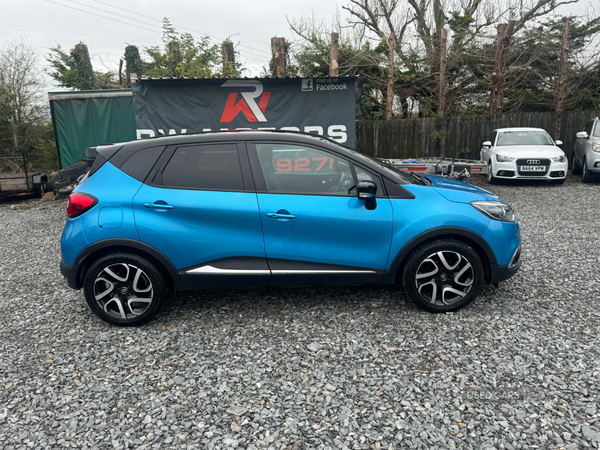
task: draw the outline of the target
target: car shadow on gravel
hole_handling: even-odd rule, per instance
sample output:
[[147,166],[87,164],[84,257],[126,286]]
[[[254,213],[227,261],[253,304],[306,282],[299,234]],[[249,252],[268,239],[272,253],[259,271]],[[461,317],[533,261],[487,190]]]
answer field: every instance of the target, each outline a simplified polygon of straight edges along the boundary
[[269,314],[282,308],[300,313],[318,310],[328,310],[337,309],[340,313],[348,313],[375,305],[382,312],[406,313],[421,310],[404,296],[400,287],[395,285],[387,286],[367,286],[275,288],[247,290],[223,290],[180,292],[165,305],[160,316],[164,318],[184,317],[190,315],[194,316],[206,314],[210,315],[224,308],[235,310],[237,313],[251,316]]

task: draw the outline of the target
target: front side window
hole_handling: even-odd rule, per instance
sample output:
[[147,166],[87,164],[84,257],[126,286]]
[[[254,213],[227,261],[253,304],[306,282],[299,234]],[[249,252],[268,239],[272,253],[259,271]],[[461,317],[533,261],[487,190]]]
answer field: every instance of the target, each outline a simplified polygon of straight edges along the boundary
[[584,130],[587,134],[589,136],[593,135],[592,134],[592,130],[594,122],[592,121],[590,121],[586,126]]
[[536,131],[533,130],[529,131],[513,131],[499,132],[496,146],[532,145],[554,145],[553,141],[545,131]]
[[162,173],[162,180],[165,187],[214,190],[243,190],[244,186],[237,147],[235,144],[209,144],[181,147],[176,149]]
[[268,143],[270,144],[255,144],[268,192],[281,193],[316,194],[329,195],[343,195],[350,196],[349,189],[353,187],[354,182],[348,161],[334,154],[301,145]]

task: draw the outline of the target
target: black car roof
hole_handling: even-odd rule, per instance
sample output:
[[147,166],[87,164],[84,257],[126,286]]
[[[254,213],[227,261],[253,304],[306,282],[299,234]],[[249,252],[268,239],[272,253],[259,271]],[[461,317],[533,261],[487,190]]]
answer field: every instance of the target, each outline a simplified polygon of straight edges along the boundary
[[[239,131],[222,131],[203,133],[163,136],[152,138],[148,138],[122,143],[105,145],[97,147],[98,154],[118,167],[139,150],[156,147],[162,147],[211,142],[251,141],[265,141],[299,143],[310,145],[317,144],[366,166],[372,170],[381,174],[381,164],[366,158],[356,151],[321,136],[306,133],[289,131],[241,130]],[[393,177],[395,182],[402,184],[407,182],[399,176]]]

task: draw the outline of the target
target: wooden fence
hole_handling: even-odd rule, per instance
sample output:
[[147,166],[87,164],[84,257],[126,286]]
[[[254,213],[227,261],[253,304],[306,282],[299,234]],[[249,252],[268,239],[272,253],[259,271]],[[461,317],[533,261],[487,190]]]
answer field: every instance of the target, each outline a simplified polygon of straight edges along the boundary
[[356,123],[357,151],[371,156],[402,159],[407,158],[431,156],[440,156],[473,159],[479,159],[481,144],[489,139],[494,129],[510,127],[533,127],[545,129],[554,139],[563,141],[562,149],[571,161],[571,155],[577,132],[582,131],[589,120],[600,115],[600,110],[579,111],[518,113],[456,118],[430,118],[386,121],[361,121]]

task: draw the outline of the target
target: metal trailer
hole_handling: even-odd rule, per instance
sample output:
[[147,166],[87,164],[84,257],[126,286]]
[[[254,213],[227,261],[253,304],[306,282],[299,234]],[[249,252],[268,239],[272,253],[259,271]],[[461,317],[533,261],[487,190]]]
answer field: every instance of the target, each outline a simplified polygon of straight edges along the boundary
[[406,159],[394,159],[380,158],[381,161],[391,165],[396,168],[404,171],[413,172],[417,172],[425,174],[446,175],[450,175],[454,173],[464,173],[465,169],[470,174],[487,174],[488,168],[487,164],[483,161],[456,158],[434,157],[422,157],[424,158]]
[[[45,191],[45,186],[47,182],[47,177],[45,174],[38,172],[34,172],[28,173],[26,169],[23,173],[0,174],[0,196],[12,195],[22,193],[33,193],[36,197],[41,198]],[[20,160],[20,157],[3,157],[4,160],[15,159]]]

